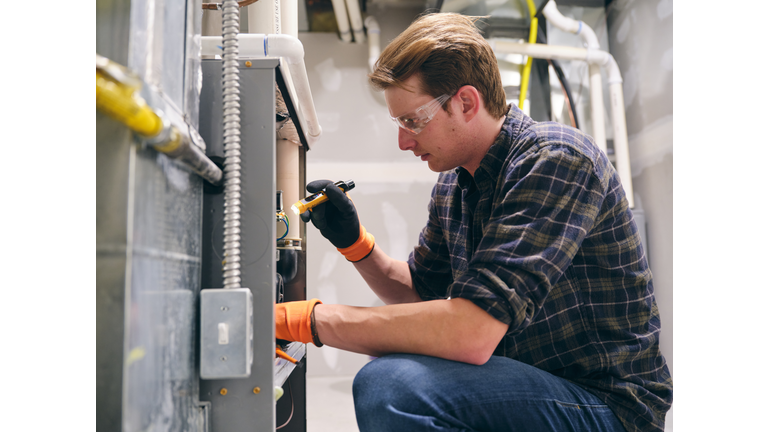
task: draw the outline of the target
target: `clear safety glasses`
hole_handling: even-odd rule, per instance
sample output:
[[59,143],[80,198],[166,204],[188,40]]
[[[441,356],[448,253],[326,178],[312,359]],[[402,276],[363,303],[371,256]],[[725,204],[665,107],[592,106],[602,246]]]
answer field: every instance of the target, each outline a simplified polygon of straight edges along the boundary
[[417,134],[421,132],[434,117],[445,102],[453,96],[447,94],[444,94],[421,106],[413,112],[396,117],[390,117],[397,125],[412,134]]

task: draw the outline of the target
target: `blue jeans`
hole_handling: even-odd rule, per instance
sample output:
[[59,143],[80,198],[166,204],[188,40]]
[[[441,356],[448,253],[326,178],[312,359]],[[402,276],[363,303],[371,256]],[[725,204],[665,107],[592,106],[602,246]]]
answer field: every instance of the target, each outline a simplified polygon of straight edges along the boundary
[[580,431],[589,432],[626,431],[609,407],[591,393],[573,383],[526,364],[505,357],[493,356],[485,365],[477,366],[426,356],[406,354],[395,354],[379,358],[366,365],[355,377],[353,391],[357,421],[360,431],[523,431],[528,432],[551,431]]

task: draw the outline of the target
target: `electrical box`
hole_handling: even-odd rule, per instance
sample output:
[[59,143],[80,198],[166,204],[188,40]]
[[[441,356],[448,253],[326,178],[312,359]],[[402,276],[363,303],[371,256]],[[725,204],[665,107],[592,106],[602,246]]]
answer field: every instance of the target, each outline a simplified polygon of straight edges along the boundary
[[253,357],[253,321],[252,294],[250,289],[244,288],[236,289],[206,289],[201,291],[201,352],[200,378],[205,379],[242,378],[250,376]]

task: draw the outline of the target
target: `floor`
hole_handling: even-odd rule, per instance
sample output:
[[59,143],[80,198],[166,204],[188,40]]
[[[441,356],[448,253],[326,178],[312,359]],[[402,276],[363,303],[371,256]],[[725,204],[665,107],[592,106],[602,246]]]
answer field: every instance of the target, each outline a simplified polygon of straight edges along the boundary
[[352,391],[352,384],[354,376],[334,376],[330,377],[307,377],[307,432],[358,432],[354,410]]

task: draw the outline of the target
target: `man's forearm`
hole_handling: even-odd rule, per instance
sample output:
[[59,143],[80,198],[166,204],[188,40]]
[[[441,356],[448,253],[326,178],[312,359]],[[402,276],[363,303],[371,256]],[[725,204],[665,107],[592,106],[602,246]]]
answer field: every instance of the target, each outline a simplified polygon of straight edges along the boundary
[[377,245],[369,256],[362,260],[353,264],[369,286],[379,298],[387,304],[407,303],[416,302],[422,300],[413,287],[410,271],[406,262],[393,259],[387,255]]
[[441,300],[367,308],[339,305],[318,304],[314,309],[317,333],[323,344],[345,350],[369,355],[380,356],[393,353],[409,353],[426,355],[474,364],[483,364],[489,359],[508,327],[468,300],[458,298],[450,300]]

